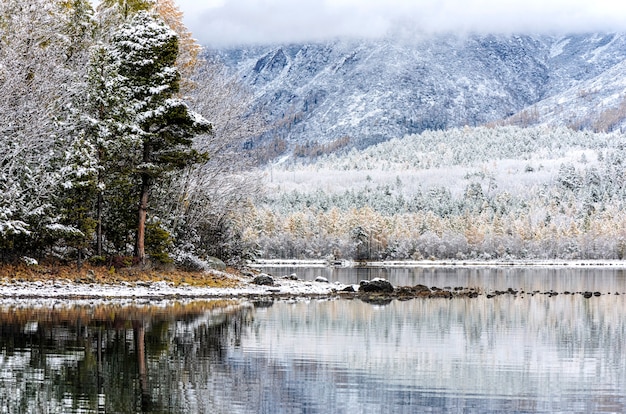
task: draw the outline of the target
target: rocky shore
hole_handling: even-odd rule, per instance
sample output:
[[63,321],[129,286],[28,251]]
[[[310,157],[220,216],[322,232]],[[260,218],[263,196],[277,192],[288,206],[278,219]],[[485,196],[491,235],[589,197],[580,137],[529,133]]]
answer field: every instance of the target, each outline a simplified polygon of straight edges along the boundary
[[88,269],[83,275],[53,274],[43,273],[42,277],[10,276],[5,275],[0,281],[0,300],[49,298],[54,299],[141,299],[149,300],[170,299],[238,298],[266,300],[304,298],[331,298],[358,299],[372,303],[387,303],[393,300],[475,298],[482,297],[490,299],[502,296],[522,298],[540,295],[551,297],[562,295],[579,295],[586,299],[607,295],[624,295],[624,292],[571,291],[526,291],[512,287],[505,290],[488,291],[478,286],[460,287],[430,287],[420,284],[412,286],[394,286],[386,279],[375,279],[354,284],[333,283],[322,277],[318,277],[313,280],[302,280],[295,274],[278,277],[256,271],[228,272],[213,271],[195,275],[191,274],[179,275],[152,273],[149,278],[131,273],[113,280]]
[[[527,291],[511,288],[504,290],[485,291],[477,287],[429,287],[420,284],[412,286],[393,286],[389,281],[379,278],[368,281],[362,281],[357,285],[330,284],[324,277],[318,277],[312,282],[299,281],[305,284],[327,284],[330,289],[326,296],[352,299],[356,298],[366,302],[377,303],[387,303],[393,300],[427,299],[440,298],[446,299],[461,298],[474,298],[483,297],[490,299],[500,296],[506,296],[523,298],[538,295],[550,297],[561,295],[579,295],[587,299],[604,295],[621,295],[626,293],[615,292],[583,291],[574,292],[566,291],[562,292],[550,291]],[[290,295],[280,289],[286,281],[298,281],[297,275],[294,274],[277,279],[267,274],[262,273],[254,277],[250,283],[260,286],[266,286],[271,296],[285,297]]]

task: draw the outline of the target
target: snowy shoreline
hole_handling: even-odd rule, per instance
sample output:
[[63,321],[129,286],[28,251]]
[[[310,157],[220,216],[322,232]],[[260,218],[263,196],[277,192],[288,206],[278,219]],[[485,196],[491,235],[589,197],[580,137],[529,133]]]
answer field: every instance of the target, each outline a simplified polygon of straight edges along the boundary
[[[209,287],[180,284],[164,281],[149,281],[106,283],[87,283],[61,279],[41,281],[26,281],[5,279],[0,281],[0,303],[11,301],[47,299],[79,301],[84,300],[146,300],[150,301],[169,300],[185,300],[253,298],[281,298],[334,297],[351,286],[358,291],[358,286],[332,282],[304,280],[293,280],[288,277],[280,277],[274,275],[274,286],[254,285],[251,278],[231,277],[238,281],[240,285],[233,287]],[[497,267],[508,268],[512,267],[583,268],[599,268],[626,269],[626,261],[560,260],[534,261],[412,261],[350,262],[346,261],[330,263],[323,260],[259,260],[249,265],[261,271],[266,268],[285,268],[304,267],[324,268],[333,266],[350,267],[365,266],[369,267],[424,268],[492,268]]]
[[50,298],[74,300],[97,299],[146,299],[153,300],[176,299],[220,299],[237,298],[306,296],[329,296],[348,286],[343,284],[309,281],[277,279],[274,286],[264,286],[256,285],[246,281],[242,281],[240,286],[236,287],[221,288],[184,285],[175,285],[169,282],[162,281],[154,282],[126,282],[110,284],[100,284],[96,283],[86,284],[63,280],[26,282],[16,281],[4,281],[0,283],[0,303],[7,299],[39,299]]

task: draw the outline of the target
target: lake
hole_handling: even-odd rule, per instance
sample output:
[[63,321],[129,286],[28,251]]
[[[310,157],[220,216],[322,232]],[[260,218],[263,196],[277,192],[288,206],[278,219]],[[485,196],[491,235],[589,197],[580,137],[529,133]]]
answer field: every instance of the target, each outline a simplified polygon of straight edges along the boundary
[[338,281],[345,284],[358,284],[362,280],[371,280],[378,277],[387,279],[395,286],[411,286],[422,284],[431,287],[474,287],[486,291],[513,289],[527,292],[552,290],[556,292],[600,291],[605,293],[612,292],[626,292],[626,268],[591,266],[567,267],[563,266],[527,267],[508,266],[496,267],[483,267],[477,266],[455,267],[436,266],[428,267],[315,267],[290,266],[262,266],[261,270],[277,277],[294,274],[305,280],[313,280],[319,275],[333,282]]
[[[269,301],[251,302],[242,300],[182,301],[66,301],[0,300],[0,411],[13,413],[30,412],[331,413],[498,412],[626,412],[626,280],[622,269],[473,268],[469,269],[353,269],[337,277],[360,279],[385,276],[397,285],[483,286],[487,289],[521,288],[529,291],[599,291],[603,295],[587,299],[580,295],[504,295],[491,298],[417,299],[374,305],[355,299]],[[330,277],[332,269],[298,269],[273,271]]]

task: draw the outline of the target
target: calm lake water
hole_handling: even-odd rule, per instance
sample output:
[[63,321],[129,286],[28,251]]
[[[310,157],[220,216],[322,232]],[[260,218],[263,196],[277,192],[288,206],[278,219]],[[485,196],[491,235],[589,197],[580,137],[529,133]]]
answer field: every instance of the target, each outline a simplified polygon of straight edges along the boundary
[[425,284],[437,286],[492,286],[561,291],[578,289],[603,292],[602,296],[586,299],[581,295],[503,295],[492,298],[418,299],[375,306],[358,300],[311,300],[264,302],[228,301],[119,303],[0,301],[0,412],[109,412],[300,413],[533,412],[626,412],[626,294],[626,282],[622,270],[510,269],[433,270],[397,269],[385,276],[397,284]]
[[293,274],[304,280],[313,280],[318,276],[323,276],[331,282],[338,281],[345,284],[358,284],[362,280],[370,280],[377,277],[385,278],[395,286],[413,286],[419,284],[441,288],[458,286],[479,288],[484,291],[503,290],[511,288],[528,292],[552,290],[556,292],[598,291],[605,293],[626,292],[626,269],[606,267],[481,267],[474,266],[466,267],[410,267],[368,268],[332,267],[293,267],[287,266],[273,267],[267,266],[259,269],[276,277],[280,277]]

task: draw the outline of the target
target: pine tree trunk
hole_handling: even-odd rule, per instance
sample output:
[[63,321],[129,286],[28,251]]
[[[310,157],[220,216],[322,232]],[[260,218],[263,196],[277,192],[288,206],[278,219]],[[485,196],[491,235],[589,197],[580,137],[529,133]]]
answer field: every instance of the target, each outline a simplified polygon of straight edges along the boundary
[[80,247],[78,248],[77,249],[77,269],[79,272],[82,268],[83,263],[82,256],[82,248]]
[[142,181],[139,208],[139,215],[136,245],[136,255],[141,263],[145,265],[145,234],[148,203],[150,184],[150,177],[146,174],[142,174]]
[[97,198],[97,231],[96,229],[97,256],[102,257],[102,237],[103,239],[102,232],[102,215],[103,199],[102,192],[100,191]]

